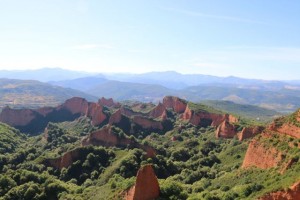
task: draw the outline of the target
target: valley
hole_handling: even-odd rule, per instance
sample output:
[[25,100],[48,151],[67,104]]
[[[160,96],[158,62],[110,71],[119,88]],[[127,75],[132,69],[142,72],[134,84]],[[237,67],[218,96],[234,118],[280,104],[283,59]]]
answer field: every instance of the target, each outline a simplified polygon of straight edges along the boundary
[[[55,107],[17,109],[7,108],[0,113],[0,121],[7,124],[0,124],[1,137],[0,144],[2,153],[0,167],[1,199],[75,199],[126,199],[139,198],[140,193],[160,199],[267,199],[298,196],[300,192],[295,185],[299,180],[299,137],[299,110],[285,117],[277,118],[271,122],[258,121],[239,115],[220,110],[206,104],[196,104],[174,96],[167,96],[158,104],[130,101],[124,104],[103,97],[96,102],[91,102],[79,97],[74,97]],[[145,184],[152,192],[148,193]],[[218,102],[211,102],[212,106]]]

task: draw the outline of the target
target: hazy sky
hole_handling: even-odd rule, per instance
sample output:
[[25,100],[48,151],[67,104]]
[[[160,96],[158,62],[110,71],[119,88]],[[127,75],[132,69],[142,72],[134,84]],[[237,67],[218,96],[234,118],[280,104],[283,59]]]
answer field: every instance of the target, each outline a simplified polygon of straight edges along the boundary
[[138,73],[152,71],[160,71],[173,70],[183,73],[196,73],[223,76],[231,75],[254,78],[275,79],[300,79],[300,0],[295,0],[0,0],[0,69],[33,69],[45,67],[58,67],[75,70],[105,72],[129,72]]

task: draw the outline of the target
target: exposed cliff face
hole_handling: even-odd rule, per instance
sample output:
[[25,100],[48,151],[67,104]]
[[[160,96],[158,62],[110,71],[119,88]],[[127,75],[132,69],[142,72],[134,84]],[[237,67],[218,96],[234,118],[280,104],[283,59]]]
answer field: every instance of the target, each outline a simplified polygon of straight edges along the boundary
[[164,113],[166,112],[166,108],[163,104],[159,103],[155,108],[150,111],[149,116],[153,118],[156,118],[163,117]]
[[247,150],[242,166],[242,168],[257,167],[257,168],[266,169],[270,168],[275,167],[283,160],[282,154],[276,148],[270,147],[266,147],[260,142],[255,139],[253,139],[250,143]]
[[5,107],[2,111],[0,115],[0,121],[15,127],[18,126],[24,126],[32,121],[38,114],[38,113],[32,110],[28,109],[22,109],[18,110],[9,108],[10,107]]
[[241,132],[237,133],[238,139],[241,141],[246,139],[251,138],[260,133],[264,130],[264,127],[256,126],[252,127],[244,127]]
[[270,125],[268,128],[269,130],[278,132],[279,133],[291,136],[299,139],[300,137],[300,126],[299,128],[300,120],[300,108],[298,111],[294,113],[287,117],[284,117],[274,120],[274,122],[270,124]]
[[53,108],[47,107],[36,109],[13,109],[7,108],[3,109],[0,115],[0,121],[8,124],[19,129],[24,132],[34,134],[44,130],[48,123],[49,122],[54,122],[71,121],[81,116],[86,116],[92,119],[91,120],[93,125],[99,125],[105,121],[107,117],[103,112],[103,106],[96,103],[89,103],[84,98],[75,97],[68,100],[60,106]]
[[160,191],[159,184],[157,178],[151,165],[146,165],[142,167],[138,170],[135,186],[130,189],[127,193],[125,197],[126,200],[151,200],[156,199],[159,197]]
[[160,121],[156,121],[148,118],[147,117],[139,116],[134,116],[132,119],[133,122],[138,125],[145,129],[152,129],[159,130],[163,130],[163,126],[161,122]]
[[133,148],[139,148],[145,151],[147,157],[152,157],[156,156],[156,152],[155,149],[150,146],[140,144],[134,140],[129,139],[124,136],[120,136],[114,131],[110,125],[105,126],[99,130],[89,134],[89,135],[82,139],[81,144],[82,146],[95,145],[99,145],[108,147],[113,146],[121,147],[126,148],[126,147]]
[[164,107],[173,109],[175,111],[173,112],[179,113],[183,113],[185,110],[187,106],[187,102],[184,100],[177,97],[169,96],[165,97],[164,96],[163,103]]
[[188,105],[182,115],[182,119],[186,120],[193,124],[194,125],[199,126],[219,126],[222,122],[227,121],[230,123],[234,123],[238,122],[238,119],[235,117],[231,115],[227,114],[220,114],[204,112],[196,112],[190,109]]
[[90,103],[88,107],[88,109],[86,115],[86,116],[90,118],[91,120],[92,125],[97,126],[99,125],[107,119],[107,117],[103,112],[103,106],[100,105],[95,103]]
[[219,138],[219,137],[224,138],[233,138],[236,134],[235,126],[227,121],[228,120],[224,120],[218,127],[216,131],[216,137]]
[[73,98],[66,100],[62,105],[57,107],[56,109],[59,110],[63,109],[68,110],[73,114],[85,114],[87,112],[88,108],[88,103],[85,99],[78,97],[73,97]]
[[46,165],[49,165],[57,169],[60,169],[69,167],[74,161],[78,159],[80,155],[79,150],[80,149],[75,149],[66,153],[61,157],[54,159],[50,159],[46,161]]
[[294,125],[289,123],[286,123],[282,125],[278,127],[277,127],[273,124],[271,124],[269,128],[274,131],[278,132],[282,134],[288,135],[299,139],[300,137],[300,128]]
[[98,101],[98,104],[103,106],[110,107],[119,107],[120,105],[119,103],[115,103],[112,98],[107,99],[103,97]]
[[120,137],[113,131],[111,126],[107,125],[108,126],[105,126],[99,130],[95,132],[90,133],[87,137],[83,138],[82,143],[81,141],[82,146],[95,145],[108,146],[118,146],[125,147],[130,144],[131,144],[132,141],[127,138],[123,137],[125,138]]
[[109,124],[111,125],[119,123],[122,119],[122,113],[120,109],[119,109],[111,115],[109,120]]
[[264,196],[258,199],[261,200],[299,200],[300,198],[300,181],[296,183],[288,189],[287,190],[283,190],[271,193]]

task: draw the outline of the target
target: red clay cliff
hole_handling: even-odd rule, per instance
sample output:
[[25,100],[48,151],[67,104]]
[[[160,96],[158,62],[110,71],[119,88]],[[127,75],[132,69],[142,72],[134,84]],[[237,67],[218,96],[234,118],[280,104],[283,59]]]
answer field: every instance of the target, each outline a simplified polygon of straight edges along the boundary
[[153,169],[151,165],[146,165],[142,167],[138,170],[135,186],[132,187],[127,193],[125,197],[126,200],[153,200],[158,198],[160,193],[160,190],[158,181]]
[[300,181],[293,185],[288,189],[287,190],[283,190],[271,193],[264,196],[258,199],[261,200],[299,200],[300,198]]

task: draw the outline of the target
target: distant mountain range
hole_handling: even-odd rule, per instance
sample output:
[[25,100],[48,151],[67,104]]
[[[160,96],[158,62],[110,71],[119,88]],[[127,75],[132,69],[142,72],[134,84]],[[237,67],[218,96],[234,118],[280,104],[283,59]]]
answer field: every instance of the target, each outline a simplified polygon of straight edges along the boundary
[[65,80],[74,79],[82,77],[90,76],[94,75],[94,74],[86,72],[82,72],[67,70],[59,68],[41,68],[43,69],[31,70],[0,70],[0,78],[16,79],[27,80],[36,80],[44,82]]
[[134,100],[148,102],[157,102],[167,95],[174,95],[192,101],[197,102],[205,100],[221,100],[230,101],[241,104],[249,104],[258,106],[283,112],[291,112],[300,107],[300,81],[296,80],[292,81],[273,81],[253,79],[248,79],[230,76],[231,77],[221,77],[197,74],[181,74],[173,71],[161,72],[153,72],[141,74],[91,74],[83,72],[77,72],[55,68],[54,69],[46,68],[45,69],[26,71],[0,71],[0,77],[38,80],[49,83],[52,85],[82,91],[76,95],[84,96],[107,97],[111,97],[119,101],[126,100]]

